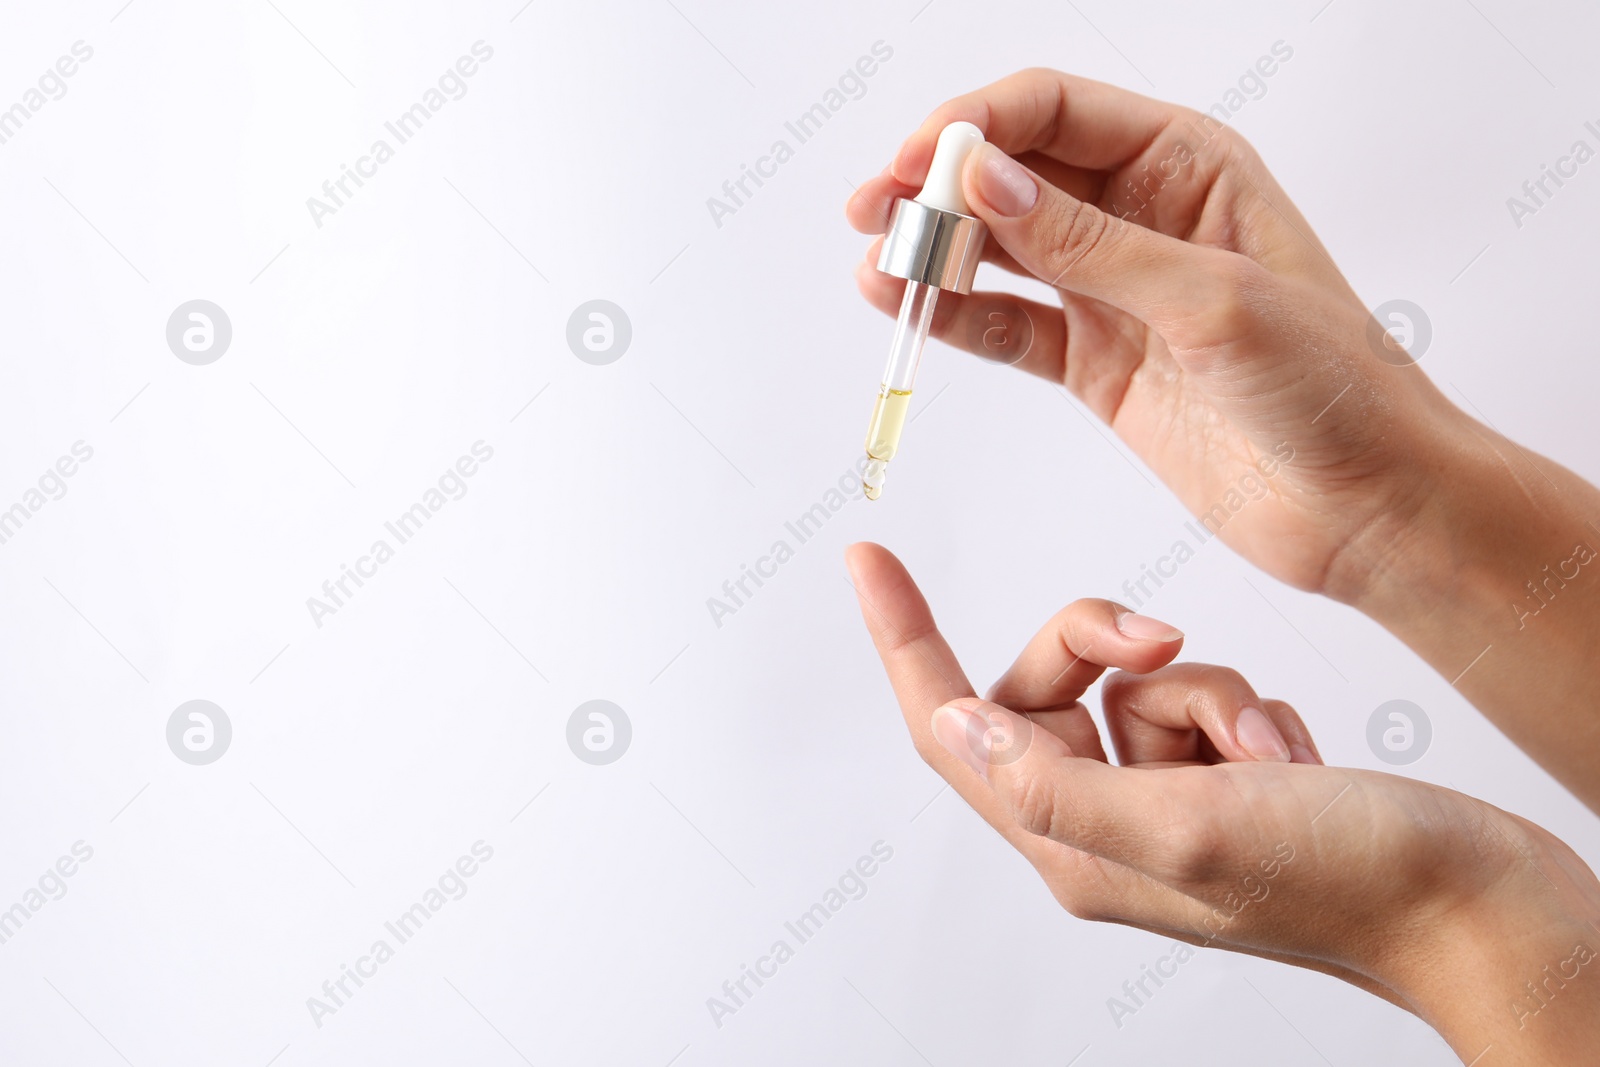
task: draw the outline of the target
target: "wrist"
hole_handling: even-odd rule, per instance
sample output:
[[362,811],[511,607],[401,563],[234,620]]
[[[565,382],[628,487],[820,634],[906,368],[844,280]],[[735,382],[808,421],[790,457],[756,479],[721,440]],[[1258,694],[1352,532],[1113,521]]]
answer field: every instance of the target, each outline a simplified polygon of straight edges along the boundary
[[1341,553],[1337,583],[1330,583],[1329,594],[1394,629],[1416,629],[1429,621],[1440,622],[1439,609],[1456,605],[1477,609],[1496,608],[1492,630],[1522,629],[1542,604],[1533,594],[1541,591],[1547,604],[1566,584],[1586,577],[1587,564],[1573,558],[1579,545],[1587,546],[1592,563],[1600,551],[1600,493],[1562,466],[1530,452],[1453,408],[1416,441],[1406,465],[1408,488],[1388,495],[1392,502],[1386,514],[1375,516]]
[[1533,844],[1529,857],[1508,860],[1520,873],[1476,900],[1460,903],[1419,923],[1423,933],[1417,948],[1395,966],[1388,983],[1412,1011],[1437,1030],[1464,1061],[1512,1065],[1587,1064],[1600,1039],[1600,887],[1586,867],[1572,857],[1581,873],[1536,856],[1543,847]]
[[1600,492],[1560,465],[1530,453],[1458,411],[1438,417],[1407,463],[1410,488],[1341,552],[1340,582],[1327,592],[1373,618],[1429,662],[1518,745],[1594,809],[1600,812],[1600,783],[1591,772],[1600,749],[1600,676],[1589,670],[1600,627]]

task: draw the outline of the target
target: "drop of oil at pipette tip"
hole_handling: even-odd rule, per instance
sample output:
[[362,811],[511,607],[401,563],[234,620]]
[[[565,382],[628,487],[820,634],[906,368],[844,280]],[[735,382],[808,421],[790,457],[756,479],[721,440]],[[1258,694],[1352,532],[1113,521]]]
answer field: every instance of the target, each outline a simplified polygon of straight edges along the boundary
[[885,479],[887,466],[887,461],[874,458],[869,455],[867,464],[862,477],[864,493],[868,500],[876,500],[880,497]]

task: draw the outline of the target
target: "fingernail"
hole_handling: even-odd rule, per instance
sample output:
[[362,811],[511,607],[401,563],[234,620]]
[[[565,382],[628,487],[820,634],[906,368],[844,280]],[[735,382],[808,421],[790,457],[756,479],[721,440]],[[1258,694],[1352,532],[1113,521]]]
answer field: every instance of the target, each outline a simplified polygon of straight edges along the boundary
[[1259,761],[1276,762],[1291,762],[1291,750],[1280,733],[1261,710],[1252,706],[1247,706],[1240,712],[1236,724],[1236,738],[1240,746]]
[[1145,640],[1161,642],[1170,642],[1180,639],[1184,636],[1181,631],[1163,622],[1130,611],[1118,614],[1115,621],[1118,628],[1124,635],[1137,640]]
[[934,736],[945,749],[986,780],[988,769],[988,725],[982,716],[957,703],[940,706],[932,716],[931,726]]
[[992,145],[985,144],[978,149],[980,155],[975,176],[977,188],[982,197],[997,214],[1010,217],[1022,216],[1032,209],[1037,200],[1039,191],[1037,183],[1027,170]]
[[1323,765],[1323,761],[1307,746],[1297,743],[1290,744],[1291,762],[1303,764]]

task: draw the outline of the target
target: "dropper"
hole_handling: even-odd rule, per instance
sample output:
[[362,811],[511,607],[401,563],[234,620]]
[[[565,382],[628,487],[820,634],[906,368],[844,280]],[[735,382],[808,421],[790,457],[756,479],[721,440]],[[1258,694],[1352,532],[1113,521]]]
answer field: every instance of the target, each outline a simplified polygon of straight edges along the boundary
[[981,130],[969,122],[959,122],[946,126],[939,136],[925,186],[914,199],[896,199],[877,265],[879,270],[907,281],[886,367],[866,438],[867,464],[862,478],[866,497],[875,501],[881,493],[888,463],[896,454],[908,414],[915,377],[941,289],[963,294],[969,293],[988,231],[982,221],[972,216],[962,189],[962,173],[967,156],[985,139]]

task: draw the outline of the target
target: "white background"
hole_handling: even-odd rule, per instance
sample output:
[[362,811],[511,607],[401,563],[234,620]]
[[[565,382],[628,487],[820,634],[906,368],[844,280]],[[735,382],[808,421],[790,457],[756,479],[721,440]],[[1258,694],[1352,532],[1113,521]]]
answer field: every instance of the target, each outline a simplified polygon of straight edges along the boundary
[[[851,502],[720,629],[705,604],[854,464],[891,326],[856,296],[850,273],[866,243],[843,223],[842,202],[940,101],[1026,66],[1049,65],[1207,108],[1280,39],[1295,53],[1234,122],[1260,149],[1369,305],[1404,297],[1426,308],[1436,335],[1421,368],[1520,441],[1600,479],[1594,444],[1593,236],[1600,218],[1600,162],[1518,229],[1505,201],[1600,119],[1592,54],[1600,17],[1576,2],[1106,2],[553,3],[347,4],[103,0],[75,5],[8,4],[0,43],[0,108],[14,103],[79,39],[94,55],[0,152],[5,388],[0,393],[0,508],[15,503],[79,439],[95,454],[1,551],[0,909],[81,839],[95,854],[0,951],[0,1060],[13,1064],[680,1063],[1038,1064],[1455,1062],[1441,1042],[1412,1017],[1329,978],[1216,952],[1197,958],[1118,1030],[1106,1002],[1168,943],[1063,914],[1031,871],[914,756],[843,576],[841,547],[871,537],[902,553],[981,687],[1063,603],[1118,592],[1180,534],[1186,515],[1081,408],[1048,385],[934,345],[924,363],[916,420],[882,502]],[[1597,822],[1394,640],[1351,611],[1284,589],[1212,543],[1145,608],[1189,633],[1186,657],[1229,664],[1303,711],[1330,763],[1381,768],[1364,740],[1367,716],[1386,699],[1413,699],[1433,720],[1433,748],[1406,771],[1535,818],[1597,860]],[[305,604],[481,438],[495,454],[425,529],[319,629]],[[319,1029],[305,1005],[480,838],[495,854],[428,926]],[[454,100],[319,229],[305,205],[480,38],[495,52]],[[715,226],[705,202],[881,39],[893,57],[738,213]],[[880,839],[894,858],[721,1029],[705,1005]],[[572,709],[596,697],[617,702],[633,722],[632,748],[610,767],[580,763],[564,740]],[[173,308],[196,297],[221,304],[233,323],[232,347],[209,367],[180,363],[163,335]],[[614,365],[580,363],[564,342],[572,309],[600,297],[626,309],[634,341]],[[196,697],[225,708],[235,736],[218,763],[190,767],[166,747],[168,715]]]

